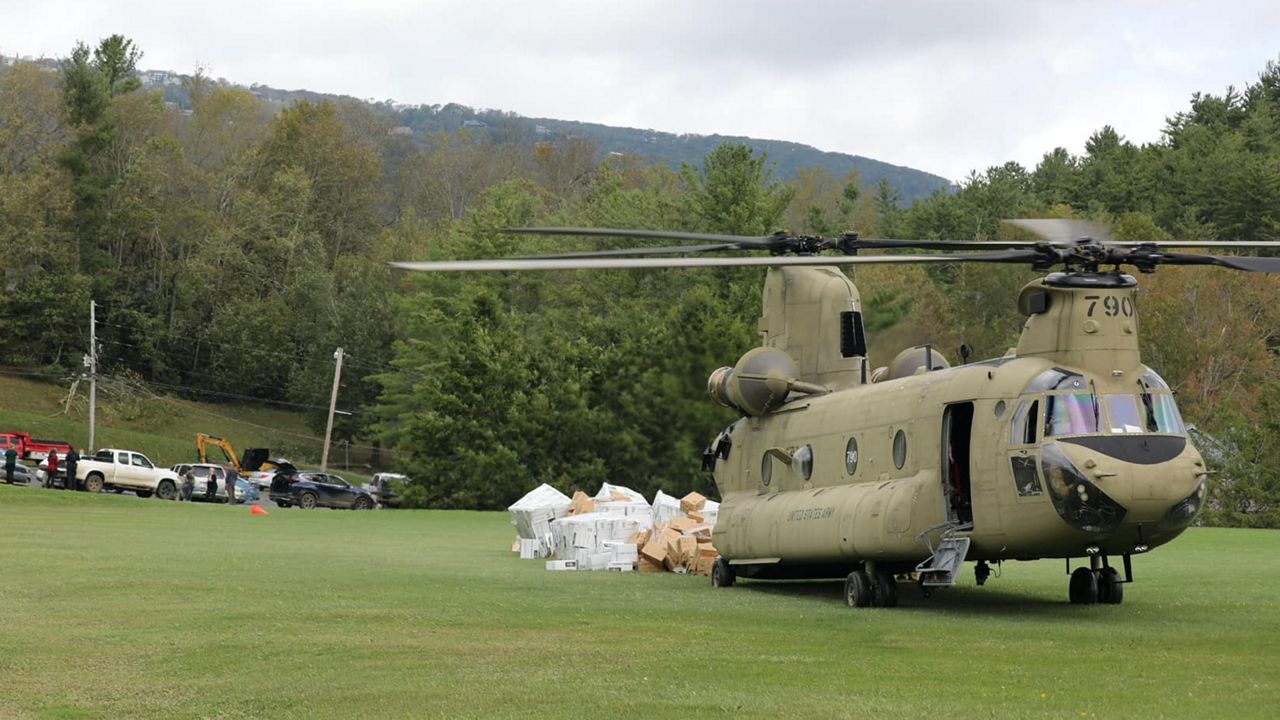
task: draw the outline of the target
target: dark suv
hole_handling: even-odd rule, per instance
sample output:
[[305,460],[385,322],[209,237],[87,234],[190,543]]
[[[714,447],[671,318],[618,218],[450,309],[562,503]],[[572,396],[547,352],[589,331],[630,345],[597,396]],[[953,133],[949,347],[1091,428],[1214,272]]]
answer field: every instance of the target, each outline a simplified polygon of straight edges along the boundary
[[268,497],[280,507],[285,508],[295,505],[303,509],[322,507],[363,510],[373,509],[375,504],[373,497],[362,488],[354,487],[341,477],[330,473],[300,471],[291,465],[277,466],[277,471],[272,479]]

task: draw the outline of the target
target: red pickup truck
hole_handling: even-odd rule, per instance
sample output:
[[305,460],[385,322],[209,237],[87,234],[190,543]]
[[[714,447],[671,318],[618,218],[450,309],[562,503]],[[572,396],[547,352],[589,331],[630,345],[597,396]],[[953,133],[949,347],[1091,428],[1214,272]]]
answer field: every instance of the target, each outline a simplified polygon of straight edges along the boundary
[[64,458],[71,449],[71,444],[62,441],[34,439],[27,433],[19,432],[0,433],[0,455],[12,447],[21,459],[40,460],[46,459],[51,450],[57,451],[60,458]]

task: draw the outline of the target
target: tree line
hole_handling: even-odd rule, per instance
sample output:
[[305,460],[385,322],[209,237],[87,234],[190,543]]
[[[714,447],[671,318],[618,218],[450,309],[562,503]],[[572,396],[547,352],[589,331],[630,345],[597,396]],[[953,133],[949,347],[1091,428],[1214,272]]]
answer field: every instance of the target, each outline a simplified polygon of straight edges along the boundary
[[[341,403],[355,412],[339,420],[336,436],[384,444],[412,477],[414,502],[437,507],[500,508],[538,482],[588,490],[605,480],[649,492],[713,491],[697,460],[705,444],[734,414],[705,400],[705,377],[755,344],[762,275],[750,269],[410,277],[388,271],[386,260],[473,258],[617,246],[615,242],[509,236],[499,229],[519,225],[585,225],[750,234],[788,230],[832,235],[853,227],[865,236],[979,240],[1010,238],[1001,217],[1070,217],[1112,221],[1120,239],[1280,239],[1280,65],[1272,61],[1245,90],[1193,95],[1188,108],[1169,117],[1160,142],[1135,146],[1106,126],[1089,137],[1083,156],[1052,149],[1032,170],[1010,163],[973,173],[958,186],[903,207],[897,187],[810,167],[784,182],[764,155],[730,142],[678,170],[634,155],[604,156],[586,140],[565,138],[532,146],[462,129],[421,139],[394,133],[387,115],[361,102],[299,102],[277,112],[248,92],[196,75],[187,80],[188,112],[137,86],[138,47],[116,35],[93,46],[77,45],[56,71],[20,62],[0,72],[0,250],[5,258],[0,363],[64,374],[76,370],[87,347],[86,306],[98,302],[103,365],[179,394],[218,393],[305,405],[315,428],[322,428],[336,346],[348,352]],[[1209,518],[1215,523],[1275,526],[1280,520],[1277,348],[1280,337],[1275,278],[1223,271],[1168,269],[1142,279],[1143,354],[1177,390],[1184,414],[1228,449]],[[1012,298],[1035,273],[1017,267],[859,268],[875,363],[883,364],[906,344],[972,345],[980,356],[999,355],[1016,340],[1021,323]]]

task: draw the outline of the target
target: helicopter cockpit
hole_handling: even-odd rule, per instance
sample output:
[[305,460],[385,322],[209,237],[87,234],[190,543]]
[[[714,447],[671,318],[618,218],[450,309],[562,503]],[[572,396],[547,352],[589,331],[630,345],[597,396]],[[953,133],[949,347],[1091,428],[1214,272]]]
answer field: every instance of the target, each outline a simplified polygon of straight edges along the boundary
[[1043,438],[1103,434],[1157,434],[1185,436],[1186,430],[1168,385],[1153,371],[1147,369],[1132,392],[1098,394],[1083,376],[1054,367],[1040,374],[1026,387],[1010,424],[1009,441],[1011,445],[1035,445]]
[[1095,384],[1082,375],[1056,367],[1038,374],[1027,386],[1009,424],[1010,446],[1039,446],[1039,460],[1022,450],[1011,467],[1019,496],[1043,495],[1039,474],[1043,473],[1044,486],[1057,511],[1069,524],[1093,533],[1115,528],[1127,512],[1096,484],[1095,478],[1111,477],[1117,473],[1090,466],[1078,467],[1070,458],[1083,448],[1115,460],[1140,465],[1151,465],[1169,460],[1180,453],[1186,444],[1186,431],[1168,385],[1154,372],[1147,369],[1130,392],[1096,392]]

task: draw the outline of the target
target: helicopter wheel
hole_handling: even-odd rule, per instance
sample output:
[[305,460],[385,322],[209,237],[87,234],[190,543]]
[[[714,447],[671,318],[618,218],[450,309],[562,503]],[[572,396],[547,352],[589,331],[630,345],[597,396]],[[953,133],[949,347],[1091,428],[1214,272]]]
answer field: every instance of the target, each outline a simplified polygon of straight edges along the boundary
[[1124,585],[1117,570],[1112,567],[1104,567],[1098,573],[1098,602],[1106,604],[1119,604],[1123,603]]
[[897,588],[897,583],[893,574],[884,572],[876,572],[871,577],[874,592],[873,593],[872,606],[889,608],[896,607],[898,603]]
[[1072,604],[1092,604],[1099,601],[1099,579],[1095,571],[1087,567],[1080,567],[1072,572],[1069,584],[1069,599]]
[[871,582],[866,573],[860,569],[847,575],[845,586],[845,597],[848,607],[866,607],[871,605],[873,600],[873,592]]
[[736,578],[736,574],[733,569],[723,557],[717,557],[713,564],[711,576],[712,586],[717,588],[728,587],[732,586],[735,582]]

